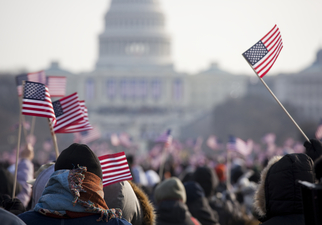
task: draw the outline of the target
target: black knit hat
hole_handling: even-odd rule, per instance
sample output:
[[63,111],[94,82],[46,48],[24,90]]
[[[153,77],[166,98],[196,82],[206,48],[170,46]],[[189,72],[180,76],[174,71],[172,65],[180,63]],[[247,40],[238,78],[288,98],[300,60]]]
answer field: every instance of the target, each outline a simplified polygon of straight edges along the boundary
[[68,169],[70,170],[76,168],[77,165],[81,166],[85,166],[87,167],[87,171],[92,173],[96,175],[102,179],[102,172],[100,162],[98,158],[94,153],[88,146],[83,144],[74,143],[60,153],[55,164],[55,171],[63,169]]

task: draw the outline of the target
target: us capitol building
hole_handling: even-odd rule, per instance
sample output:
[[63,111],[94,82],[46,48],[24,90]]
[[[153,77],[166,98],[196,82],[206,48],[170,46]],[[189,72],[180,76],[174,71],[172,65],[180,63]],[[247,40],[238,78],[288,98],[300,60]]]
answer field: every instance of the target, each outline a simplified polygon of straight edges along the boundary
[[[57,62],[53,62],[50,68],[46,70],[46,75],[62,75],[67,76],[67,95],[77,91],[80,99],[84,99],[89,110],[89,119],[91,124],[99,126],[103,136],[108,137],[113,133],[127,132],[137,141],[153,140],[156,136],[170,127],[176,136],[180,136],[185,126],[209,114],[212,109],[217,105],[232,97],[242,97],[248,92],[250,76],[234,75],[220,69],[216,63],[212,63],[208,69],[197,74],[191,75],[175,72],[171,57],[171,36],[166,32],[165,17],[162,11],[158,0],[111,0],[111,5],[105,16],[105,31],[99,35],[99,53],[95,69],[88,73],[73,74],[60,68]],[[295,98],[287,99],[292,89],[288,75],[274,76],[274,89],[277,96],[281,95],[282,102],[292,101],[296,105],[301,99]],[[319,100],[312,112],[305,105],[306,115],[310,117],[314,116],[318,119],[322,114],[322,104]],[[317,63],[321,68],[314,72],[322,84],[322,50]],[[300,93],[310,92],[310,87]],[[294,81],[295,86],[301,81]],[[315,101],[311,96],[309,101]],[[320,107],[318,112],[315,112],[317,107]],[[310,78],[314,84],[317,82]],[[299,75],[297,79],[301,79]]]

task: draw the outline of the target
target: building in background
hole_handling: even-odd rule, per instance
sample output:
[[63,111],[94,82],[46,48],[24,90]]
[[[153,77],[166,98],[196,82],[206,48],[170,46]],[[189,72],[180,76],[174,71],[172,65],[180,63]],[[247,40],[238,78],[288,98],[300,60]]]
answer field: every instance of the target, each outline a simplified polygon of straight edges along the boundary
[[284,74],[277,76],[274,82],[274,87],[277,95],[278,95],[281,102],[288,103],[293,106],[294,106],[303,121],[316,121],[316,125],[322,117],[322,54],[322,49],[319,49],[316,55],[316,59],[312,65],[301,71],[297,73],[293,74]]
[[[260,95],[269,95],[256,76],[235,75],[220,69],[216,63],[212,63],[209,68],[197,74],[191,75],[175,72],[171,58],[171,37],[166,30],[165,17],[162,11],[158,0],[112,0],[110,7],[105,17],[105,29],[98,39],[99,54],[94,71],[74,74],[59,68],[58,63],[54,63],[45,71],[49,75],[66,75],[68,79],[68,93],[78,92],[80,99],[85,99],[89,112],[89,118],[92,124],[100,126],[103,138],[109,138],[110,134],[128,132],[136,142],[142,143],[142,150],[147,140],[151,140],[170,127],[174,135],[178,137],[184,135],[184,128],[195,121],[207,116],[215,106],[224,102],[229,98],[243,97],[247,94]],[[311,66],[297,74],[289,74],[265,77],[270,86],[282,103],[286,102],[292,104],[303,114],[303,118],[310,118],[318,121],[322,115],[322,104],[319,100],[322,81],[322,49],[317,53],[317,60]]]

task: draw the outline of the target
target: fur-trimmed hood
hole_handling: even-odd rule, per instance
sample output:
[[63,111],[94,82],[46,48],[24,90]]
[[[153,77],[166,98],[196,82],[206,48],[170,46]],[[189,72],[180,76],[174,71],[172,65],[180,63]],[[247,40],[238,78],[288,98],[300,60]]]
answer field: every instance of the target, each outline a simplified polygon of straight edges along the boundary
[[276,156],[272,158],[262,172],[260,183],[254,197],[254,209],[256,212],[262,219],[264,221],[276,216],[295,214],[303,214],[301,191],[300,187],[297,183],[297,180],[312,182],[314,181],[313,162],[306,154],[288,154],[283,157]]
[[155,224],[155,214],[154,209],[148,198],[144,192],[137,186],[133,182],[129,181],[123,181],[107,186],[103,188],[104,192],[104,198],[106,202],[109,207],[116,207],[122,209],[123,216],[126,220],[134,225],[150,225]]

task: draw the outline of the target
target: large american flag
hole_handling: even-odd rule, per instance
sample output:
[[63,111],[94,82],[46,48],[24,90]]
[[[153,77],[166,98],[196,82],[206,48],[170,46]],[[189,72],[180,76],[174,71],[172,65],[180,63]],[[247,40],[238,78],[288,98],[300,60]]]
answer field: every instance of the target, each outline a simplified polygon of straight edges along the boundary
[[22,114],[26,115],[42,117],[46,117],[52,119],[52,124],[55,125],[56,123],[56,118],[55,114],[48,89],[44,84],[40,83],[26,81],[24,88],[22,104]]
[[28,73],[21,74],[16,76],[16,82],[18,94],[20,96],[22,96],[22,81],[28,81],[35,82],[39,83],[46,84],[46,78],[45,71],[41,70],[43,71]]
[[126,157],[124,152],[121,152],[113,154],[109,154],[98,157],[99,158],[102,169],[103,179],[103,187],[107,186],[111,184],[119,182],[133,179],[130,170]]
[[80,107],[83,115],[83,119],[78,121],[77,122],[70,125],[63,130],[65,134],[66,133],[72,133],[81,132],[89,130],[91,130],[94,128],[90,125],[88,117],[88,111],[86,106],[85,105],[85,101],[83,100],[81,101],[79,101]]
[[67,78],[63,76],[47,76],[47,81],[46,81],[51,97],[63,97],[65,96],[65,92],[66,86]]
[[53,102],[53,106],[57,121],[57,122],[53,129],[55,133],[65,133],[64,129],[76,122],[83,120],[83,113],[80,106],[79,102],[78,95],[77,93],[74,93],[61,99]]
[[267,34],[254,45],[249,49],[243,53],[244,58],[245,58],[254,70],[261,78],[269,71],[275,62],[279,54],[283,47],[282,37],[278,28],[276,24]]

